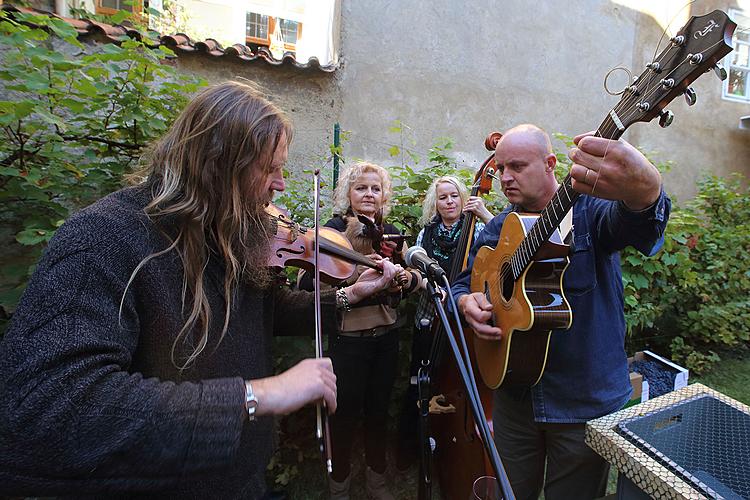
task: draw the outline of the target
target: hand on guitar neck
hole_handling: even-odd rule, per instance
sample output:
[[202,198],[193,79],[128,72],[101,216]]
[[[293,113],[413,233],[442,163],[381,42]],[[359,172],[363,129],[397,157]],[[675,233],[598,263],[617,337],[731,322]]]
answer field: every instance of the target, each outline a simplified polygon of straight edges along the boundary
[[622,200],[631,211],[640,211],[652,205],[659,197],[661,190],[661,175],[642,153],[624,140],[611,140],[600,137],[594,137],[592,132],[574,137],[574,143],[578,146],[571,149],[569,156],[574,163],[570,171],[573,189],[577,192],[611,200]]

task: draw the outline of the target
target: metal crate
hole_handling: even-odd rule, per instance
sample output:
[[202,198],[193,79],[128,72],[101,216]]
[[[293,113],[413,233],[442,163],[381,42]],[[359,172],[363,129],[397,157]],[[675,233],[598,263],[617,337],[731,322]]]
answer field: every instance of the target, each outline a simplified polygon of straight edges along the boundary
[[658,410],[621,421],[615,430],[673,473],[681,477],[696,489],[710,498],[725,499],[750,499],[750,416],[707,393],[699,393],[692,397]]

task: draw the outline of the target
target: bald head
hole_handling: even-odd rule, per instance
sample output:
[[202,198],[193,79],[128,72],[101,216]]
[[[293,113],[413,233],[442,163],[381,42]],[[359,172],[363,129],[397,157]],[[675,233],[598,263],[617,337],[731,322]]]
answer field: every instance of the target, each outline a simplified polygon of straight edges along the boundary
[[501,147],[502,142],[510,141],[517,145],[523,145],[530,150],[537,152],[544,157],[553,153],[551,142],[549,136],[544,130],[532,124],[522,124],[507,130],[498,143],[496,149]]

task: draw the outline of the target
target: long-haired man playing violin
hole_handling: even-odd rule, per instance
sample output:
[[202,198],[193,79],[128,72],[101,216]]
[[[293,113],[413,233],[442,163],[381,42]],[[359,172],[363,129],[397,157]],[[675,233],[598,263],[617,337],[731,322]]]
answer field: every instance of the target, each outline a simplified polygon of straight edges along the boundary
[[[573,253],[563,279],[563,289],[572,309],[572,326],[567,330],[553,330],[545,370],[540,381],[534,386],[500,387],[495,393],[493,404],[493,424],[495,441],[517,499],[537,499],[543,487],[546,500],[597,498],[605,494],[609,465],[584,443],[585,422],[620,409],[628,400],[631,391],[624,348],[625,324],[619,250],[631,246],[649,256],[660,248],[670,209],[670,201],[662,189],[660,173],[640,152],[625,142],[584,135],[575,138],[576,147],[570,151],[572,188],[580,194],[572,209]],[[503,224],[510,211],[532,213],[542,211],[559,189],[554,173],[556,162],[547,133],[532,125],[521,125],[506,132],[496,147],[495,160],[501,176],[501,186],[511,205],[487,224],[472,248],[467,271],[460,275],[452,290],[461,312],[478,337],[497,340],[506,333],[489,321],[495,316],[504,312],[495,310],[483,293],[470,293],[471,268],[478,250],[483,246],[496,247]]]
[[[336,409],[336,382],[329,359],[307,359],[279,375],[272,374],[271,335],[306,331],[314,324],[312,295],[281,287],[268,267],[273,227],[263,209],[277,191],[284,191],[283,169],[292,132],[288,118],[256,90],[242,83],[228,82],[203,90],[187,107],[153,149],[145,166],[145,182],[109,195],[69,219],[52,239],[15,313],[0,351],[0,494],[39,496],[118,493],[159,497],[262,498],[266,491],[264,476],[273,443],[273,416],[289,413],[306,404],[324,400],[331,411]],[[398,268],[384,259],[382,275],[371,269],[343,291],[350,305],[389,286]],[[336,290],[322,293],[323,321],[335,324]]]

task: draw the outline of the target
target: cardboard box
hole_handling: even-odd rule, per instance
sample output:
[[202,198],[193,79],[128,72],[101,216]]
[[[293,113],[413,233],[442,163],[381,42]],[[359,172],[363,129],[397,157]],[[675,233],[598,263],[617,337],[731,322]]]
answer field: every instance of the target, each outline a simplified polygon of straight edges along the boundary
[[[637,352],[627,360],[629,365],[636,361],[651,361],[657,363],[661,368],[674,374],[674,384],[671,390],[677,390],[688,385],[689,370],[680,366],[661,356],[647,350]],[[631,401],[635,401],[637,392],[640,396],[639,402],[647,401],[650,398],[649,391],[648,381],[643,379],[642,375],[631,371],[631,383],[634,392],[631,397]],[[640,390],[635,389],[640,385]],[[627,405],[630,406],[630,401]]]
[[[644,380],[642,375],[636,372],[630,372],[630,381],[633,392],[629,401],[625,406],[625,408],[638,404],[649,399],[649,388],[648,381]],[[631,359],[629,357],[629,365]]]

